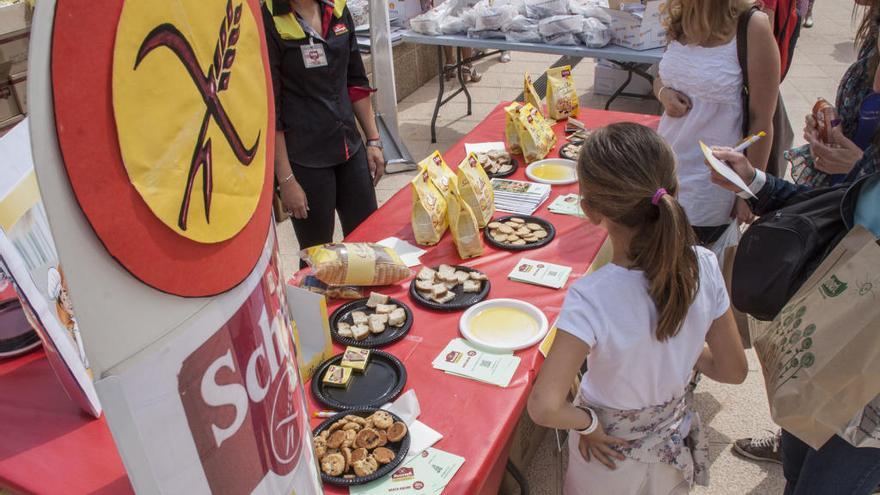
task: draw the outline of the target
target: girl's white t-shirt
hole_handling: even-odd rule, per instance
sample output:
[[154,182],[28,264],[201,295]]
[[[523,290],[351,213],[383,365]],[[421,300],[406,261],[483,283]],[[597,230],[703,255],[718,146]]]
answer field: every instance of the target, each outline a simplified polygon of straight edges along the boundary
[[658,312],[648,292],[649,283],[642,271],[628,269],[609,263],[595,272],[575,282],[569,290],[557,323],[557,328],[582,340],[591,347],[587,362],[588,370],[581,383],[581,395],[588,403],[601,407],[625,410],[639,409],[664,403],[683,394],[702,349],[711,324],[726,312],[730,303],[724,281],[714,254],[702,247],[696,247],[699,269],[700,282],[697,295],[678,334],[662,343],[655,338]]

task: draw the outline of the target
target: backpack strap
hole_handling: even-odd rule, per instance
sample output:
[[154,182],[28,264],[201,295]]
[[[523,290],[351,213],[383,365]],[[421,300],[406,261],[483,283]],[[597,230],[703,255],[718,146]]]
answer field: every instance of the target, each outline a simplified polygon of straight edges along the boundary
[[747,136],[750,128],[749,108],[749,81],[748,58],[748,27],[752,14],[760,9],[754,5],[739,16],[737,27],[737,56],[742,74],[742,87],[741,91],[742,111],[742,129],[741,131],[743,139]]

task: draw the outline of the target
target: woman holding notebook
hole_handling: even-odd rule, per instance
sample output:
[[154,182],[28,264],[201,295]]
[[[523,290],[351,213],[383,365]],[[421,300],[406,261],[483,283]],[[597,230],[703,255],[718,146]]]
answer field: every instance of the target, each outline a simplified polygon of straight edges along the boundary
[[[753,218],[744,200],[712,183],[698,142],[711,146],[735,146],[742,138],[764,131],[767,135],[748,149],[748,157],[763,169],[768,161],[773,133],[772,120],[779,89],[779,54],[768,17],[747,0],[672,0],[670,4],[669,44],[660,64],[659,77],[655,79],[655,94],[665,109],[658,131],[672,146],[677,158],[677,174],[680,185],[679,199],[701,244],[712,249],[722,262],[724,249],[737,243],[738,235],[736,220],[747,222]],[[746,62],[749,94],[748,108],[744,108],[743,97],[744,76],[739,58],[742,51]],[[738,31],[746,33],[745,39],[738,40]]]

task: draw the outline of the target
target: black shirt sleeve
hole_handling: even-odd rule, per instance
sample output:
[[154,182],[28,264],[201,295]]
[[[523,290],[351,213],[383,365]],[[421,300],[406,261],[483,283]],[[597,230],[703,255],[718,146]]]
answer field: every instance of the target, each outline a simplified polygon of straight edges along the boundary
[[286,131],[282,118],[281,91],[281,69],[282,49],[276,37],[277,35],[272,17],[264,4],[261,10],[263,10],[264,28],[266,38],[268,55],[271,75],[274,100],[276,127],[276,131]]
[[353,18],[347,6],[346,6],[343,12],[343,20],[350,33],[349,40],[350,53],[347,74],[347,87],[357,87],[370,88],[370,83],[367,76],[363,61],[357,42]]

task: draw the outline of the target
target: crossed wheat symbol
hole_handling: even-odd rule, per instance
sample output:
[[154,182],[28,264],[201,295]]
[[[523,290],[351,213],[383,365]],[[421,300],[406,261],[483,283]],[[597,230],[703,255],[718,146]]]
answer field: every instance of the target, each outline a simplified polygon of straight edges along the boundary
[[198,172],[202,171],[204,201],[206,221],[210,224],[210,209],[213,186],[211,138],[206,138],[209,122],[215,121],[241,165],[249,166],[254,158],[260,139],[259,132],[252,147],[246,148],[219,99],[219,93],[228,89],[240,33],[240,23],[242,12],[242,3],[233,8],[231,0],[227,0],[226,12],[222,19],[212,61],[207,74],[203,74],[194,50],[187,39],[173,24],[165,23],[154,28],[144,39],[138,52],[134,66],[135,71],[146,56],[159,47],[165,46],[177,56],[193,81],[203,100],[206,107],[199,134],[192,156],[188,175],[179,213],[178,226],[185,231],[192,192]]

